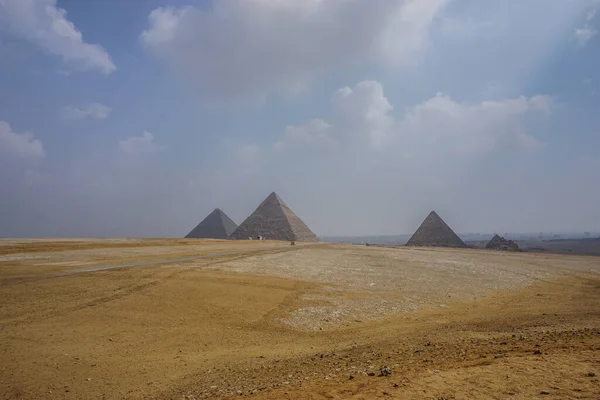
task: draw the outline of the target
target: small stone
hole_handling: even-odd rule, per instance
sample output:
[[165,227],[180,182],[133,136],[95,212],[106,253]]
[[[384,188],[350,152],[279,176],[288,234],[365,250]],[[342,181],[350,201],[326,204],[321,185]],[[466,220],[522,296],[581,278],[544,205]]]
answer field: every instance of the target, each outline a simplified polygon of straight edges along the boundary
[[88,381],[89,381],[93,380],[90,378],[85,379]]
[[497,359],[500,358],[504,358],[506,357],[505,354],[498,354],[493,357]]
[[366,375],[371,376],[375,376],[375,373],[372,371],[370,371],[366,373],[368,374]]
[[596,375],[596,373],[594,372],[589,372],[588,375],[590,377],[595,377]]
[[380,370],[381,376],[391,376],[392,372],[392,369],[386,366],[383,366]]
[[549,395],[550,393],[546,391],[542,391],[541,390],[540,395]]
[[353,377],[355,376],[351,375],[349,376],[349,380],[351,380],[355,378]]
[[522,334],[520,334],[519,339],[520,340],[524,340],[527,338]]
[[148,386],[149,385],[153,384],[153,382],[151,381],[147,381]]
[[542,351],[538,349],[534,351],[534,355],[542,355]]

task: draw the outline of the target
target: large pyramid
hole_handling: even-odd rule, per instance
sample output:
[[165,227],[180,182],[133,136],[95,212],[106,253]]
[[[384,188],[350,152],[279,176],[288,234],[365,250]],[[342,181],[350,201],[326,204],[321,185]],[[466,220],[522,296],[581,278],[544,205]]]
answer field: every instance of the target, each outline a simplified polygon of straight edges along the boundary
[[426,246],[449,247],[467,247],[465,244],[441,218],[435,211],[432,211],[413,235],[407,243],[407,246]]
[[237,224],[228,217],[223,211],[217,208],[197,225],[185,238],[204,238],[227,239],[232,232],[237,228]]
[[317,242],[318,238],[306,225],[287,205],[275,192],[272,192],[258,207],[231,235],[230,239],[246,240],[250,238],[256,239],[257,237],[261,237],[266,240],[275,240]]

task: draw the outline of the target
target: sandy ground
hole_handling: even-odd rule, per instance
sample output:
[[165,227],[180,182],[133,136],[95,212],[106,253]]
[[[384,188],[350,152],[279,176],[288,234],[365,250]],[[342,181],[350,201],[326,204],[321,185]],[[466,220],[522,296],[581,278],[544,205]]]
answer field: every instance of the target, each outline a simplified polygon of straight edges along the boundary
[[[505,253],[477,250],[386,248],[339,245],[292,246],[276,242],[160,240],[126,240],[0,241],[0,398],[53,399],[192,399],[249,396],[262,399],[337,399],[354,398],[445,399],[600,398],[600,257]],[[65,273],[88,266],[175,259],[200,253],[210,257],[187,261],[75,274]],[[378,377],[381,366],[390,366],[392,376]],[[209,255],[229,251],[241,252],[224,256]]]
[[71,271],[99,266],[124,264],[138,262],[167,259],[174,259],[233,251],[254,250],[281,247],[289,248],[289,242],[263,241],[239,241],[180,239],[67,239],[59,240],[36,239],[38,240],[0,240],[0,264],[2,271],[0,278],[0,285],[6,281],[47,275],[51,272]]

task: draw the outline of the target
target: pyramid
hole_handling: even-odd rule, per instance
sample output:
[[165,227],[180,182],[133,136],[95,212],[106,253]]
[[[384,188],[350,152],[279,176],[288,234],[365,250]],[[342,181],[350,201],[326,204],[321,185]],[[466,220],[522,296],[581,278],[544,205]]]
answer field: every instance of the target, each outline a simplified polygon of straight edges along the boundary
[[258,237],[268,240],[301,241],[308,242],[317,242],[318,238],[306,225],[287,205],[275,192],[272,192],[258,207],[231,235],[230,239],[246,240],[250,238],[256,239]]
[[448,247],[467,247],[466,245],[442,219],[435,211],[432,211],[413,235],[407,243],[407,246],[425,246]]
[[232,232],[237,228],[237,224],[228,217],[223,211],[217,208],[198,224],[185,238],[204,238],[227,239]]
[[521,251],[518,245],[514,241],[510,240],[506,240],[505,238],[496,234],[487,244],[486,249],[500,250],[509,251]]

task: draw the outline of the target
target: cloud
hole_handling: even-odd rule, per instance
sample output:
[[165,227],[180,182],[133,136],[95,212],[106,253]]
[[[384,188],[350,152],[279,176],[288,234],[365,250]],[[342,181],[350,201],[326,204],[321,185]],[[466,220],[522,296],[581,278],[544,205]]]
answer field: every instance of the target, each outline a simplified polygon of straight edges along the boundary
[[434,147],[445,152],[457,153],[462,155],[486,153],[503,144],[522,149],[534,149],[541,145],[540,141],[526,132],[524,128],[527,116],[536,113],[549,114],[555,101],[550,97],[538,95],[530,98],[522,97],[497,101],[484,101],[472,104],[455,102],[451,97],[439,92],[433,97],[421,103],[410,108],[398,124],[399,134],[410,137],[413,143],[424,150],[427,147]]
[[576,29],[575,34],[578,44],[582,48],[586,46],[589,41],[595,36],[596,36],[598,32],[594,29],[587,25],[583,28]]
[[575,30],[575,37],[579,47],[582,48],[586,46],[588,42],[598,34],[598,31],[593,27],[591,22],[594,18],[597,12],[598,6],[595,6],[586,13],[584,26]]
[[33,134],[27,133],[17,133],[12,130],[10,125],[4,121],[0,121],[0,153],[5,157],[31,163],[35,163],[45,156],[44,148],[40,140],[36,139]]
[[92,103],[80,108],[72,106],[66,106],[61,110],[61,114],[64,119],[77,120],[88,118],[100,119],[104,119],[108,118],[112,109],[105,105],[98,103]]
[[150,154],[155,153],[162,150],[164,148],[162,146],[158,145],[154,142],[154,137],[152,133],[145,131],[141,136],[130,137],[124,140],[119,141],[119,148],[123,153],[133,155],[137,155]]
[[390,134],[394,123],[394,119],[392,115],[393,107],[385,96],[381,83],[374,81],[362,81],[356,85],[352,90],[350,87],[344,87],[336,91],[332,98],[332,101],[337,110],[341,115],[344,122],[349,130],[357,131],[368,136],[372,145],[377,147],[382,145]]
[[311,146],[316,147],[329,147],[335,144],[335,140],[331,137],[331,125],[321,119],[313,119],[307,123],[296,126],[290,125],[286,127],[282,138],[275,143],[274,148],[278,151],[284,151],[299,147]]
[[[275,150],[285,150],[293,147],[297,150],[306,145],[331,144],[335,136],[344,148],[350,149],[355,155],[358,148],[365,155],[374,149],[403,155],[408,158],[421,157],[429,159],[448,154],[465,156],[486,154],[503,146],[525,150],[533,150],[542,146],[542,142],[527,132],[526,128],[530,117],[537,115],[550,115],[556,102],[552,97],[541,95],[500,100],[483,101],[472,103],[460,103],[442,92],[420,103],[407,107],[401,115],[395,115],[393,106],[385,95],[382,84],[377,81],[361,81],[353,87],[343,87],[336,91],[331,99],[335,110],[331,124],[319,119],[312,120],[303,125],[286,127],[282,137],[274,143]],[[339,153],[340,147],[334,150]]]
[[383,0],[375,2],[335,0],[304,1],[221,0],[215,2],[209,10],[192,7],[166,7],[154,9],[148,17],[149,27],[141,33],[140,39],[149,50],[171,63],[173,67],[201,89],[205,95],[220,99],[245,98],[262,98],[273,93],[294,93],[307,87],[315,78],[338,67],[361,66],[368,64],[396,67],[413,66],[427,47],[429,31],[435,17],[450,0]]
[[57,7],[56,0],[0,0],[0,25],[14,35],[30,42],[46,52],[62,57],[65,62],[83,69],[95,69],[107,74],[117,70],[110,56],[102,46],[85,42],[81,33],[72,22],[67,19],[65,10]]

